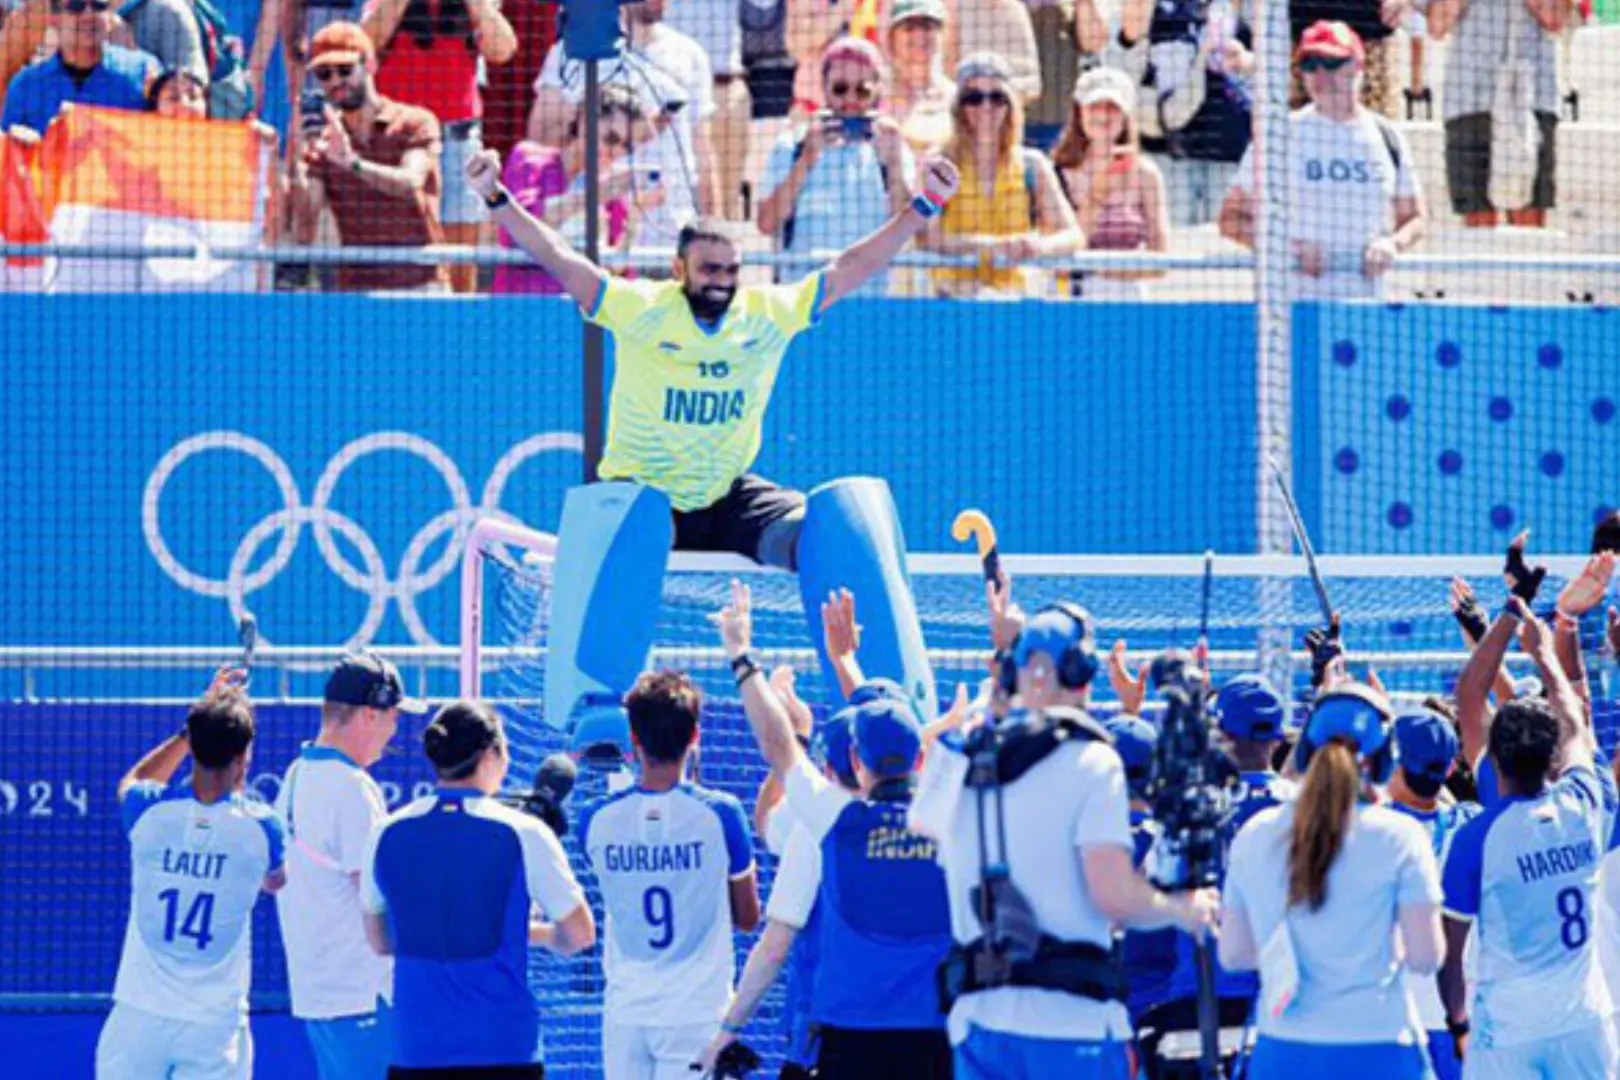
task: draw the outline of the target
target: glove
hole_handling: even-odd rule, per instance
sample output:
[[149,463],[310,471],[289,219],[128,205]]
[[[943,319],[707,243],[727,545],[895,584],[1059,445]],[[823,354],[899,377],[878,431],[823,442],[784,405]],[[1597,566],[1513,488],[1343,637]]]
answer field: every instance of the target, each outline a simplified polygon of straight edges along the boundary
[[723,1049],[716,1059],[713,1077],[717,1080],[726,1080],[731,1077],[735,1080],[744,1080],[754,1070],[761,1066],[761,1056],[742,1042],[732,1042]]
[[1453,610],[1454,617],[1465,633],[1475,642],[1482,641],[1488,631],[1488,621],[1482,607],[1474,595],[1467,595]]
[[1530,566],[1525,561],[1522,541],[1516,540],[1507,550],[1504,571],[1511,593],[1524,601],[1528,607],[1532,604],[1547,573],[1547,569],[1544,565]]
[[1344,650],[1341,635],[1341,626],[1336,615],[1333,621],[1327,628],[1320,627],[1314,628],[1306,633],[1304,643],[1312,658],[1312,687],[1320,686],[1324,679],[1329,666],[1344,655]]

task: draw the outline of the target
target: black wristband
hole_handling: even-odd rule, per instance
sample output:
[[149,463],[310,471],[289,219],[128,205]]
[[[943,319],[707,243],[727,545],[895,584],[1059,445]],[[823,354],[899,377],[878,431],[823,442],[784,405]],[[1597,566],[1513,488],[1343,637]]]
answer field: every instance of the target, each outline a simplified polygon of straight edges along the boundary
[[751,652],[745,652],[729,661],[736,683],[739,687],[751,677],[760,673],[760,667]]
[[488,209],[492,211],[497,210],[507,205],[510,201],[510,195],[504,187],[499,187],[494,194],[488,197],[484,200]]
[[1471,1030],[1471,1025],[1469,1020],[1465,1018],[1459,1021],[1453,1020],[1448,1017],[1446,1021],[1446,1028],[1448,1032],[1453,1038],[1468,1035]]

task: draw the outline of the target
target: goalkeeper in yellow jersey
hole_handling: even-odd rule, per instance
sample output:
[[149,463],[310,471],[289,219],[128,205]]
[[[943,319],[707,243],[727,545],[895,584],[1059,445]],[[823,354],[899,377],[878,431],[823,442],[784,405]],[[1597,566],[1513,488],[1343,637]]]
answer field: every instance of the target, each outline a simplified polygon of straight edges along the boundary
[[[867,477],[837,480],[804,495],[748,473],[761,445],[761,423],[785,353],[794,337],[878,271],[941,210],[958,189],[957,169],[942,156],[921,163],[921,188],[904,211],[794,285],[740,286],[739,248],[720,225],[700,219],[682,227],[669,282],[613,278],[513,201],[501,185],[499,157],[486,151],[467,166],[470,182],[514,241],[561,283],[588,319],[614,334],[616,354],[606,449],[599,471],[604,482],[571,490],[565,502],[552,588],[545,711],[547,722],[562,728],[581,701],[599,694],[615,699],[631,685],[649,650],[669,550],[724,551],[799,573],[807,617],[814,621],[821,602],[833,588],[848,587],[861,597],[865,634],[861,661],[870,674],[895,678],[931,711],[935,693],[906,576],[904,544],[887,484]],[[809,637],[821,643],[820,623],[815,621]],[[837,686],[822,658],[832,693]]]

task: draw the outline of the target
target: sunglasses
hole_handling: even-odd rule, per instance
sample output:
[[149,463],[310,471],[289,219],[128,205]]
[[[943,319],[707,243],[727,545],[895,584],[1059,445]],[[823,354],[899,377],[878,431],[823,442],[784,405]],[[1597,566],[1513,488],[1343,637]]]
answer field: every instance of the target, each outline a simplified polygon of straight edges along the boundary
[[996,108],[1003,108],[1010,105],[1010,98],[1004,91],[965,90],[960,94],[960,104],[965,107],[977,107],[988,104]]
[[863,101],[872,101],[877,95],[876,87],[869,83],[859,83],[833,82],[829,88],[830,95],[837,97],[847,97],[852,95]]
[[355,71],[355,64],[336,64],[334,65],[320,65],[312,68],[313,75],[319,81],[327,81],[334,78],[345,79],[349,78]]
[[87,11],[103,15],[112,9],[109,0],[64,0],[57,9],[66,13],[77,15]]
[[1302,73],[1323,72],[1338,72],[1352,61],[1347,57],[1340,57],[1334,58],[1318,56],[1308,56],[1299,61],[1299,68]]
[[623,137],[616,132],[609,132],[601,136],[601,145],[606,148],[611,149],[616,149],[624,147],[628,144],[628,140]]

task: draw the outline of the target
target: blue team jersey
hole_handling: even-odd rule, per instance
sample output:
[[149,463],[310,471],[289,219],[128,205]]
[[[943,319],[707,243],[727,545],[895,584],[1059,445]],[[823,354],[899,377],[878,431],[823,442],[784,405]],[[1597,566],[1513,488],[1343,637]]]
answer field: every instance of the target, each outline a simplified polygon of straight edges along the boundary
[[1444,867],[1444,903],[1447,916],[1472,921],[1478,960],[1471,1013],[1474,1045],[1485,1048],[1517,1045],[1555,1037],[1601,1022],[1607,1014],[1607,994],[1601,980],[1592,929],[1607,824],[1600,781],[1591,768],[1577,765],[1537,796],[1502,798],[1459,829]]
[[585,900],[556,836],[540,821],[469,789],[442,789],[402,807],[372,833],[362,858],[361,903],[366,912],[385,918],[394,950],[395,1066],[423,1068],[528,1064],[541,1061],[540,1010],[528,984],[529,923],[536,909],[545,920],[557,921],[573,913]]
[[131,909],[113,998],[157,1016],[217,1025],[246,1015],[251,968],[251,913],[267,874],[283,866],[284,832],[279,818],[266,805],[237,793],[212,803],[200,803],[188,788],[143,781],[132,785],[121,801],[121,816],[131,847],[132,877]]
[[812,1017],[818,1023],[835,1027],[874,1030],[944,1029],[936,987],[936,973],[951,945],[950,917],[943,871],[937,862],[935,845],[907,828],[908,793],[872,799],[848,802],[822,838],[822,885],[816,901],[821,923],[820,958],[815,977]]
[[591,805],[582,812],[577,831],[582,848],[600,886],[606,914],[604,940],[605,1012],[623,1025],[672,1026],[719,1020],[730,1000],[735,963],[729,882],[752,872],[754,861],[749,829],[741,804],[731,795],[683,783],[664,792],[633,787]]
[[[1126,930],[1121,939],[1120,960],[1128,985],[1128,1008],[1134,1026],[1145,1011],[1172,1000],[1170,982],[1176,963],[1176,929],[1147,930]],[[1158,835],[1157,826],[1145,812],[1133,809],[1131,813],[1134,866],[1142,867]]]

